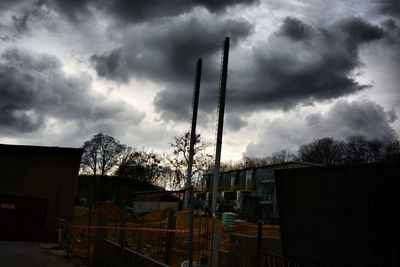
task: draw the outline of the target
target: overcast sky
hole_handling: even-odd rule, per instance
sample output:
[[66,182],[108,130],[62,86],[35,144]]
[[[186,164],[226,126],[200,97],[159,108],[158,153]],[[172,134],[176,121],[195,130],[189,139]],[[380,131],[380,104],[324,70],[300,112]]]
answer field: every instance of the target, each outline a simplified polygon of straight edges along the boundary
[[281,149],[297,150],[297,146],[322,137],[345,138],[352,135],[363,135],[369,138],[398,138],[400,131],[400,3],[396,0],[177,0],[132,1],[121,0],[0,0],[0,143],[79,147],[87,140],[100,131],[113,136],[131,147],[152,149],[158,152],[170,152],[169,143],[190,128],[191,103],[196,58],[203,57],[203,73],[201,87],[197,130],[212,147],[215,141],[216,115],[222,41],[227,36],[231,37],[222,161],[237,160],[244,156],[266,156]]

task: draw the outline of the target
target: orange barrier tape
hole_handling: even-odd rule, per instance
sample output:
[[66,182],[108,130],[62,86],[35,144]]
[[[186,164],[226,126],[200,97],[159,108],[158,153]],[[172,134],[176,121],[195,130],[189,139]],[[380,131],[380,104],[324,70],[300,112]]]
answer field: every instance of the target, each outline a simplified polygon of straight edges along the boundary
[[145,231],[156,232],[166,232],[185,233],[189,233],[189,231],[187,230],[170,229],[156,228],[148,228],[132,227],[128,227],[108,226],[98,226],[78,225],[74,225],[69,223],[65,220],[58,220],[59,222],[64,224],[72,228],[83,229],[98,229],[127,230]]
[[[61,223],[67,225],[68,227],[80,229],[99,229],[120,230],[133,230],[140,231],[161,232],[165,232],[184,233],[188,233],[191,231],[187,230],[172,229],[158,228],[151,228],[133,227],[129,227],[109,226],[96,226],[80,225],[76,225],[68,223],[66,220],[62,219],[56,219]],[[243,227],[247,226],[247,224],[239,224],[235,226],[223,226],[223,229],[229,229]],[[197,229],[193,231],[198,231]]]

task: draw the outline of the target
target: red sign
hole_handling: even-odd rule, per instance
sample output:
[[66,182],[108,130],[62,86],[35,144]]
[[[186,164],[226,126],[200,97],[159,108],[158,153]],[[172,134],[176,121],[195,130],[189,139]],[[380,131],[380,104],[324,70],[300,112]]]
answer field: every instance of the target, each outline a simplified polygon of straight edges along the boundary
[[0,209],[11,209],[11,210],[15,209],[15,204],[5,203],[1,203],[0,205]]

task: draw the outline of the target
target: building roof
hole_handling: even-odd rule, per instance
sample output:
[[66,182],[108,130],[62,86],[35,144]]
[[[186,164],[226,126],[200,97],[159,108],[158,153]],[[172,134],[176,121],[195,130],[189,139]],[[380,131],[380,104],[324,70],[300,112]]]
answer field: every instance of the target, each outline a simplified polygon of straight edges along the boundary
[[43,146],[21,145],[0,144],[0,155],[3,154],[8,154],[6,155],[15,154],[22,154],[20,153],[27,154],[46,153],[46,154],[50,153],[63,154],[75,154],[80,155],[84,152],[82,148],[75,148],[57,147],[55,146],[51,147]]
[[309,171],[316,172],[323,170],[332,170],[347,169],[351,170],[356,169],[379,168],[384,168],[395,167],[397,166],[399,162],[394,161],[392,162],[381,162],[359,163],[351,163],[347,164],[331,165],[318,165],[314,166],[317,168],[308,169],[300,168],[291,168],[276,170],[279,172],[295,172],[299,170],[293,170],[296,169],[302,169],[302,171],[309,172]]
[[[227,171],[220,172],[220,174],[224,174],[234,172],[247,170],[251,169],[268,168],[276,168],[274,167],[284,166],[292,164],[296,164],[301,165],[312,167],[320,167],[325,165],[299,161],[290,161],[288,162],[279,163],[253,167],[248,167],[239,169],[235,169]],[[213,175],[213,173],[212,173],[208,175]]]

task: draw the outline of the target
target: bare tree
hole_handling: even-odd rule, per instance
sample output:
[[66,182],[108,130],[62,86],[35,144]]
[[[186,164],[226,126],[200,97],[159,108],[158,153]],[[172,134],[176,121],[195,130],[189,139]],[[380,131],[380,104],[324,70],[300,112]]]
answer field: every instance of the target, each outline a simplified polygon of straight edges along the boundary
[[315,140],[309,144],[301,145],[298,151],[299,159],[303,161],[328,165],[333,165],[359,163],[384,162],[393,161],[398,161],[400,157],[400,142],[397,140],[378,140],[380,139],[369,140],[363,136],[349,136],[344,143],[344,141],[336,140],[332,138],[324,138]]
[[89,140],[84,143],[83,147],[84,151],[82,156],[81,165],[81,169],[85,172],[91,173],[95,176],[99,174],[103,176],[107,175],[109,171],[117,165],[119,160],[119,156],[125,151],[126,147],[113,137],[102,133],[98,133]]
[[400,162],[400,142],[399,140],[396,140],[392,141],[385,141],[382,149],[382,161],[393,161]]
[[81,172],[92,174],[94,175],[95,179],[94,178],[95,197],[98,196],[98,192],[96,178],[97,175],[100,175],[101,186],[102,184],[100,197],[102,200],[105,196],[105,177],[113,168],[117,166],[121,154],[125,151],[126,147],[113,137],[100,132],[84,143],[83,148],[84,150],[81,161]]
[[347,138],[346,147],[346,163],[363,163],[368,162],[368,142],[364,136],[351,136]]
[[233,161],[221,163],[221,167],[222,171],[240,170],[246,168],[256,168],[265,166],[273,164],[278,164],[287,162],[292,161],[296,158],[296,155],[285,149],[281,150],[273,153],[272,155],[264,157],[245,157],[238,161],[234,162]]
[[307,162],[322,164],[327,165],[335,165],[344,163],[345,151],[346,148],[344,142],[336,140],[332,138],[323,138],[315,140],[309,144],[301,145],[298,150],[298,155],[300,160]]
[[133,151],[129,149],[122,159],[120,164],[116,173],[120,177],[124,177],[141,181],[146,182],[152,184],[158,184],[162,183],[163,176],[167,170],[162,161],[163,161],[162,157],[154,152],[148,152],[143,149],[142,151]]
[[[174,149],[171,155],[167,155],[167,159],[171,167],[173,174],[170,178],[169,186],[174,189],[179,188],[183,186],[186,178],[189,159],[190,133],[191,132],[187,132],[181,136],[174,137],[174,142],[169,145],[174,148]],[[212,157],[207,151],[209,144],[201,140],[201,134],[196,134],[195,144],[194,149],[193,164],[192,171],[193,182],[197,183],[200,177],[210,170],[210,166],[212,163]]]
[[275,152],[270,156],[270,164],[279,164],[292,161],[295,159],[295,155],[290,151],[285,149],[282,149],[282,150]]

